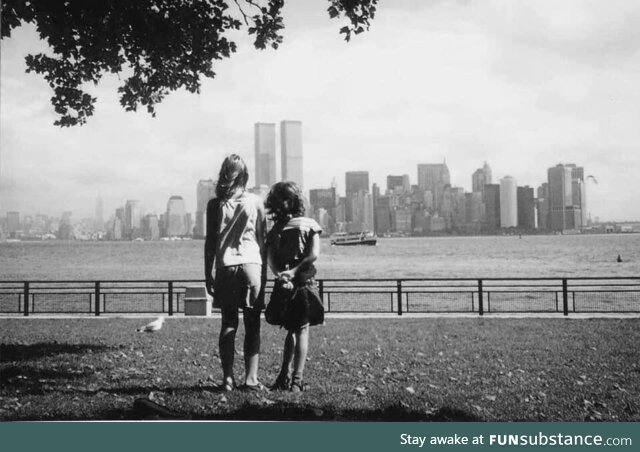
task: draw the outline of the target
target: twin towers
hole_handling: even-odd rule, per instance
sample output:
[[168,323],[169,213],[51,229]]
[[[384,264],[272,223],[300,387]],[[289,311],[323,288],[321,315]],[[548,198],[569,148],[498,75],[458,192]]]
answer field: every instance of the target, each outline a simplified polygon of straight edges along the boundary
[[280,175],[276,171],[276,123],[255,123],[254,127],[255,145],[255,184],[257,188],[264,184],[269,187],[279,180],[288,180],[293,181],[303,187],[303,163],[302,140],[302,121],[286,120],[280,122]]

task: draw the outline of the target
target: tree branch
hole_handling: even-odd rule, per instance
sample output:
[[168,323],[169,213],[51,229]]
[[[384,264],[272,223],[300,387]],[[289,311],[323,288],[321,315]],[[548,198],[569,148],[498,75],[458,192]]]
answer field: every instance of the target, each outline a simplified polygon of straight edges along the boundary
[[238,1],[239,0],[234,0],[234,2],[236,5],[241,14],[242,14],[245,25],[249,26],[248,18],[249,20],[249,17],[244,11],[240,5]]

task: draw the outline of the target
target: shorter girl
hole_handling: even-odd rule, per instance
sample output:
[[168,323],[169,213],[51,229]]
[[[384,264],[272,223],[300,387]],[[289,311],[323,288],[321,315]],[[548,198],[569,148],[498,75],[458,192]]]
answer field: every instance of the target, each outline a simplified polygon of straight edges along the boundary
[[[276,277],[271,304],[275,299],[286,300],[286,305],[280,325],[289,331],[285,339],[282,366],[279,374],[271,389],[288,390],[298,392],[303,390],[303,374],[308,348],[309,326],[324,323],[324,309],[317,290],[314,277],[316,272],[314,262],[319,254],[321,228],[315,220],[303,216],[305,211],[300,188],[294,182],[279,182],[272,187],[265,204],[275,224],[267,236],[267,258],[269,266]],[[290,378],[292,362],[293,370]]]

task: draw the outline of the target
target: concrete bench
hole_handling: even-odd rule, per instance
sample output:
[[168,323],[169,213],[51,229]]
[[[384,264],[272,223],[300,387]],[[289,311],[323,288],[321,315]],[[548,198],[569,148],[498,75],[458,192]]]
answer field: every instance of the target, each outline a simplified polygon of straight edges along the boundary
[[191,287],[187,287],[185,291],[184,302],[184,315],[187,316],[193,315],[202,316],[210,316],[212,304],[208,297],[204,286],[195,286]]

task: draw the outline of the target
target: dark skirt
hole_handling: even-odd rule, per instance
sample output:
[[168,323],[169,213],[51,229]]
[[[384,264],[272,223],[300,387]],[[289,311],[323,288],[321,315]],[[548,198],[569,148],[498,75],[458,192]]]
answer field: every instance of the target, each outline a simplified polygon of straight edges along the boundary
[[265,312],[266,321],[271,324],[281,326],[288,330],[294,330],[299,328],[306,324],[313,326],[324,323],[324,307],[321,299],[314,279],[311,278],[303,285],[296,287],[292,290],[284,288],[280,282],[276,282]]

